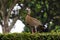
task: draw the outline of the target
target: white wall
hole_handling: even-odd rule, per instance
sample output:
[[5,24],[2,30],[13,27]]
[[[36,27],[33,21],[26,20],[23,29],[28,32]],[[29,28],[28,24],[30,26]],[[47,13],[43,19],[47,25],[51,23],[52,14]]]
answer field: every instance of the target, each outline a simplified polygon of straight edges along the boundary
[[16,33],[21,33],[24,29],[25,25],[23,24],[21,20],[17,20],[14,26],[11,31],[11,33],[18,32]]
[[[25,26],[21,20],[17,20],[15,24],[11,30],[10,33],[21,33],[24,29]],[[2,33],[2,26],[0,24],[0,33]],[[12,21],[12,20],[11,18],[9,23],[8,21],[9,26],[10,24]]]

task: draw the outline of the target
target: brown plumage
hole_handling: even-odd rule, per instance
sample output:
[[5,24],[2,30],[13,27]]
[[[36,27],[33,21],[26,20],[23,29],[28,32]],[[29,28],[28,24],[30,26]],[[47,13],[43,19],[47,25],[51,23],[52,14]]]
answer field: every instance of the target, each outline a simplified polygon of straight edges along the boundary
[[37,19],[30,16],[31,10],[28,8],[25,9],[29,12],[28,13],[25,19],[25,22],[31,26],[32,32],[33,34],[33,26],[35,28],[35,32],[37,32],[37,27],[40,27],[38,26],[42,27],[42,23]]

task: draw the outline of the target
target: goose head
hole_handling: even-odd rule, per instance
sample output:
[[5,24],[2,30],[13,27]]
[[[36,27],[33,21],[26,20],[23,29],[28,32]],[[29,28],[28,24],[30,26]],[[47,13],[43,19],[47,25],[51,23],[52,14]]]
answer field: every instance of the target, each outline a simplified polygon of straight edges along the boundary
[[28,13],[29,16],[31,12],[31,10],[28,6],[26,9]]

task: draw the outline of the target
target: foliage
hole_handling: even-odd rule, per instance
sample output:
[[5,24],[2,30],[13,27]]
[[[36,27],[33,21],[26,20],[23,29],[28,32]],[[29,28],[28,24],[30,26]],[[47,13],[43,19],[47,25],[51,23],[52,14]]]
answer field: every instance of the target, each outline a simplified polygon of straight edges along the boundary
[[[22,3],[24,3],[24,10],[22,11],[24,11],[27,6],[31,8],[31,16],[35,18],[36,18],[41,21],[43,25],[47,23],[48,23],[48,27],[49,31],[56,29],[56,25],[60,26],[60,14],[59,9],[60,11],[60,5],[58,4],[60,4],[58,0],[30,0],[26,1],[28,0],[23,0]],[[24,19],[27,14],[26,12],[22,12],[23,13],[19,13],[21,14],[19,15],[24,14],[21,16],[22,18],[23,21]],[[50,20],[51,22],[54,24],[50,24]],[[24,20],[23,22],[25,23]],[[57,16],[58,16],[58,17],[57,18]]]
[[[29,31],[30,29],[27,29],[28,26],[26,25],[26,23],[25,23],[25,17],[27,15],[27,12],[25,10],[26,7],[30,7],[31,8],[31,15],[32,17],[36,18],[42,22],[43,25],[45,24],[48,23],[48,29],[49,29],[49,31],[53,30],[53,29],[56,30],[56,28],[57,26],[60,26],[60,1],[59,0],[19,0],[19,2],[16,3],[23,3],[24,4],[24,7],[22,7],[22,9],[21,9],[18,17],[19,17],[19,19],[21,19],[26,26],[25,30],[28,30]],[[11,6],[11,4],[14,4],[15,5],[14,3],[14,0],[10,0],[4,4],[5,6],[4,7],[5,7],[5,11],[4,12],[5,15],[8,15],[8,13],[7,14],[5,13],[7,9],[9,9],[10,6]],[[1,19],[3,18],[1,17],[2,16],[0,12],[0,24],[1,24]],[[50,21],[52,21],[53,24],[50,24]],[[2,5],[1,5],[1,3],[0,3],[0,10]],[[59,29],[59,27],[57,29]],[[20,18],[20,17],[22,17]],[[6,4],[6,5],[5,4]],[[10,16],[10,15],[9,15]]]
[[0,40],[60,40],[60,32],[53,32],[49,33],[33,33],[35,34],[27,33],[18,33],[6,34],[0,34]]

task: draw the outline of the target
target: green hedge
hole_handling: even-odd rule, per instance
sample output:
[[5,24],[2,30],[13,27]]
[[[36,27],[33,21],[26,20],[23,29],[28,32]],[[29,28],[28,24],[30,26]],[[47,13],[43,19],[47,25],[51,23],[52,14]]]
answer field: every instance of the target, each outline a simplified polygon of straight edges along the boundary
[[60,32],[54,33],[56,32],[51,32],[53,33],[33,33],[35,34],[27,33],[18,33],[6,34],[0,34],[0,40],[60,40]]

